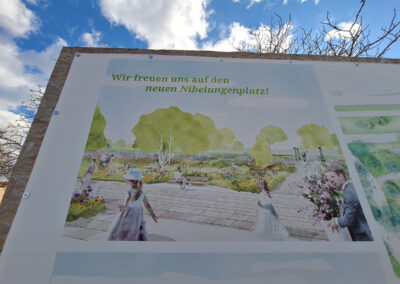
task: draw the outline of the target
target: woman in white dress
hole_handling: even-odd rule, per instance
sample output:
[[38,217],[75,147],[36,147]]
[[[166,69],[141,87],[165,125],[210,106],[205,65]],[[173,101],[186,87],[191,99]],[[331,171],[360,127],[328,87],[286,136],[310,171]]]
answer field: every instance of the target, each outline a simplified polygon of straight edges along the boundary
[[131,169],[123,177],[128,180],[132,188],[128,192],[128,196],[125,205],[119,205],[121,213],[108,238],[108,240],[115,241],[147,241],[148,239],[145,223],[142,202],[150,214],[153,220],[157,223],[158,219],[152,209],[143,190],[143,184],[141,179],[143,178],[139,169]]
[[260,178],[258,181],[258,187],[260,191],[259,196],[258,204],[260,208],[258,213],[256,225],[254,231],[262,235],[265,239],[276,240],[280,240],[289,237],[289,233],[284,226],[280,221],[276,212],[272,204],[271,197],[268,185],[264,178]]

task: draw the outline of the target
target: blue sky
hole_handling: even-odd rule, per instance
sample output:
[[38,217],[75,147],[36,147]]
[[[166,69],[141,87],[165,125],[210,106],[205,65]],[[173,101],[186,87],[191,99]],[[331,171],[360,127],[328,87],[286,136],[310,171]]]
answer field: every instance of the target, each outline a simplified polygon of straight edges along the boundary
[[[188,49],[234,51],[233,44],[243,41],[251,43],[252,39],[249,33],[249,29],[269,24],[270,18],[274,13],[278,13],[285,19],[291,14],[293,27],[300,26],[308,29],[318,27],[329,9],[332,19],[339,24],[351,21],[359,5],[359,0],[202,0],[87,0],[0,0],[0,127],[6,126],[9,121],[15,118],[15,111],[19,103],[29,95],[29,89],[46,86],[47,82],[62,46],[100,46],[134,48],[173,49]],[[370,25],[372,38],[380,31],[380,27],[387,24],[394,8],[400,9],[400,0],[387,0],[375,1],[369,0],[366,5],[363,16],[363,23]],[[396,43],[385,57],[400,58],[400,43]]]

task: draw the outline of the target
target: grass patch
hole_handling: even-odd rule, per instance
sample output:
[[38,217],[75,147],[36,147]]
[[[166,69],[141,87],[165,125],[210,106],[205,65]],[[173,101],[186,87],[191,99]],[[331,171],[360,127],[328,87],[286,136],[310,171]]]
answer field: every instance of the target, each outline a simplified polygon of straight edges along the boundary
[[359,141],[357,142],[353,142],[348,144],[348,146],[353,155],[359,159],[360,161],[374,177],[379,177],[391,173],[400,172],[400,153],[394,150],[400,149],[400,142],[382,143],[364,143]]

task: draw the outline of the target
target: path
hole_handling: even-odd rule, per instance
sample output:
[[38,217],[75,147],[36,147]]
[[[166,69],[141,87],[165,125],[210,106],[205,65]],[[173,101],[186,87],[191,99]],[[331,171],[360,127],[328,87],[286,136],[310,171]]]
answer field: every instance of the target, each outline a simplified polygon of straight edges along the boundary
[[[158,236],[152,235],[153,239],[162,240],[171,238],[177,240],[186,240],[185,229],[187,235],[193,235],[194,240],[241,240],[261,240],[253,232],[259,208],[257,204],[258,195],[245,192],[238,192],[213,186],[192,186],[186,191],[180,190],[178,185],[163,183],[161,184],[145,184],[144,189],[151,204],[160,220],[160,224],[154,225],[152,220],[147,221],[149,233],[161,232]],[[128,184],[117,182],[102,182],[98,181],[91,184],[95,192],[106,200],[106,212],[89,219],[81,218],[73,222],[68,222],[65,227],[64,236],[87,240],[106,238],[106,234],[111,228],[119,213],[118,205],[123,204],[127,196]],[[281,220],[288,230],[292,238],[304,240],[326,240],[323,229],[313,225],[308,216],[304,219],[304,214],[299,214],[298,210],[304,203],[305,199],[299,196],[285,195],[280,194],[273,197],[274,206]],[[167,222],[173,222],[181,232],[181,238],[172,227],[167,235]],[[192,233],[201,230],[208,231],[209,236]],[[146,210],[146,219],[150,219]]]
[[376,178],[376,181],[380,184],[378,185],[382,186],[388,181],[399,181],[400,179],[400,172],[395,172],[393,173],[392,173],[382,176],[378,178]]
[[272,193],[272,199],[276,210],[281,219],[289,229],[292,236],[296,236],[301,239],[314,240],[327,240],[327,238],[324,227],[319,224],[314,224],[314,219],[310,214],[310,210],[306,209],[312,208],[313,204],[303,197],[301,188],[295,187],[292,183],[301,181],[306,175],[309,175],[320,169],[320,163],[316,161],[311,161],[306,164],[302,161],[298,161],[296,166],[297,170],[285,179]]

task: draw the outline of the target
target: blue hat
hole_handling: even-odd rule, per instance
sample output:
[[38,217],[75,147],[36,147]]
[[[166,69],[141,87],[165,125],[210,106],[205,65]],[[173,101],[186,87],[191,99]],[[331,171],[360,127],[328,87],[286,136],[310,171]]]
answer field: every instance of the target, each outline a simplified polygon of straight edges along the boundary
[[139,169],[133,168],[135,169],[130,169],[123,177],[127,180],[141,180],[143,177]]

